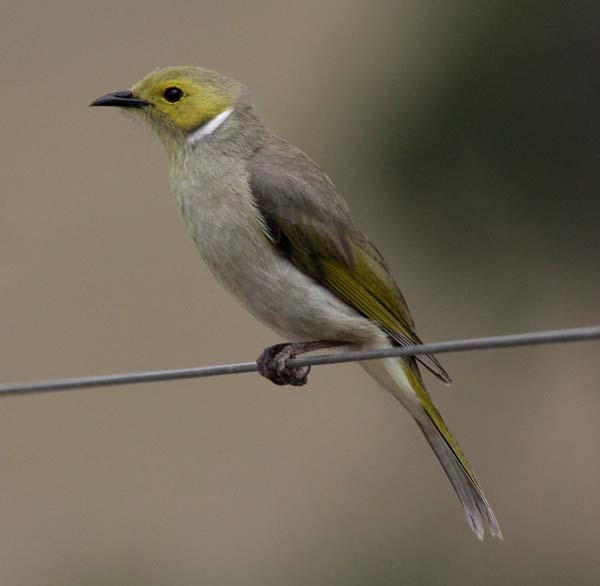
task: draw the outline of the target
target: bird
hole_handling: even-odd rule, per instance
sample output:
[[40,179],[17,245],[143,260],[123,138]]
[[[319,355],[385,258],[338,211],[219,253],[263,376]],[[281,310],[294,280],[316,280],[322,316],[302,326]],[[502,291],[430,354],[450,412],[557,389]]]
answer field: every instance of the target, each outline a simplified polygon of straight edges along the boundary
[[[255,317],[289,342],[267,347],[257,359],[258,373],[277,385],[306,385],[309,367],[290,367],[287,360],[306,352],[325,349],[378,349],[421,344],[409,308],[382,254],[354,222],[346,202],[326,173],[306,154],[272,132],[260,118],[247,86],[212,70],[193,66],[174,66],[153,70],[128,90],[107,93],[89,105],[117,107],[148,124],[160,140],[170,164],[171,187],[182,216],[206,264],[217,278]],[[419,367],[425,368],[447,385],[452,380],[434,355],[422,355],[361,362],[361,366],[408,410],[427,440],[457,494],[468,524],[481,541],[486,528],[494,538],[503,539],[500,527],[473,469],[427,392]]]

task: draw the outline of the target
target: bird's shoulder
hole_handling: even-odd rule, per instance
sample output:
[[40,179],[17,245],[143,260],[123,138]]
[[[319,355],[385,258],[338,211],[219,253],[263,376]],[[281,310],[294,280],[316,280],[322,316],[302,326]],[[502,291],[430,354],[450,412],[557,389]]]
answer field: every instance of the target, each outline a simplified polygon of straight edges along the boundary
[[305,216],[323,220],[327,219],[330,223],[341,226],[353,233],[358,234],[358,230],[352,218],[346,202],[328,175],[317,163],[301,150],[279,137],[273,136],[252,154],[248,162],[249,181],[252,190],[265,206],[271,208],[275,207],[281,212],[293,213],[302,209]]

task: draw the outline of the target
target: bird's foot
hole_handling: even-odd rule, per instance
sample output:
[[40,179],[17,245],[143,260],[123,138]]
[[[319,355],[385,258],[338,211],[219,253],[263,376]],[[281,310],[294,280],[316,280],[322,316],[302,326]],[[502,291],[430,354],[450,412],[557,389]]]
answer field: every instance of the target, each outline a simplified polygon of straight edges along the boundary
[[266,348],[257,360],[258,371],[261,375],[277,385],[283,385],[302,386],[306,384],[308,375],[310,371],[310,366],[298,367],[291,367],[286,364],[287,360],[294,358],[300,354],[316,350],[347,345],[347,342],[342,342],[327,340],[320,341],[279,344]]
[[276,345],[266,348],[257,360],[258,371],[261,375],[277,385],[283,385],[302,386],[306,384],[308,375],[310,371],[310,367],[289,367],[285,364],[287,360],[294,357],[303,352],[302,345],[293,343],[285,343]]

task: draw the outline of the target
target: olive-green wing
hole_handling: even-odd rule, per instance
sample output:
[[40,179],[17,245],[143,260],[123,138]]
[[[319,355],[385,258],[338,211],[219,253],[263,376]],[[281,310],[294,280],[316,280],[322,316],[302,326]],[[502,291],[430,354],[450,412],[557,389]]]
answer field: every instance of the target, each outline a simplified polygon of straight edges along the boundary
[[[250,185],[258,210],[263,217],[267,235],[275,247],[296,266],[362,314],[376,322],[397,344],[405,346],[422,343],[414,331],[414,324],[407,305],[382,256],[354,224],[345,203],[325,174],[301,152],[285,143],[284,155],[280,149],[254,157],[250,165]],[[433,355],[422,355],[416,358],[443,381],[449,383],[451,379]]]

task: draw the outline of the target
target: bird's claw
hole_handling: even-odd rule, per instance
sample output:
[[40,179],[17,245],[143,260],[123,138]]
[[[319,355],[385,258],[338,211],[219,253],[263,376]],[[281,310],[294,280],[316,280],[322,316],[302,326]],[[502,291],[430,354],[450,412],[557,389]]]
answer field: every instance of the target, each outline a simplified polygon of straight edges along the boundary
[[257,360],[258,371],[261,375],[277,385],[283,385],[302,386],[306,384],[308,375],[310,371],[310,366],[300,367],[290,367],[286,365],[286,361],[291,358],[302,352],[302,349],[295,344],[279,344],[266,348]]

